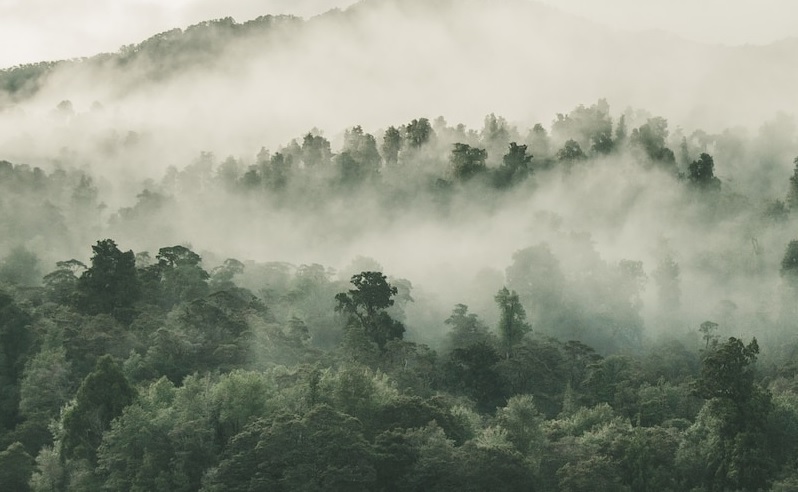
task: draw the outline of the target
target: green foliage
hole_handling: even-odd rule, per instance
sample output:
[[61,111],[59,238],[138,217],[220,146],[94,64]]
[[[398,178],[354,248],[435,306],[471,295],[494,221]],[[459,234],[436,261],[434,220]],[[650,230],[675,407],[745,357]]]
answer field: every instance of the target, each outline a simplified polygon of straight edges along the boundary
[[[567,140],[565,148],[570,150],[561,151],[560,160],[571,160],[584,158],[581,148],[590,148],[594,153],[605,154],[611,152],[614,146],[612,138],[612,120],[609,115],[609,106],[606,100],[602,99],[588,108],[581,104],[567,115],[557,114],[557,118],[552,125],[552,133],[560,140]],[[578,154],[574,149],[579,149]]]
[[329,164],[331,160],[332,153],[329,141],[320,135],[315,135],[309,133],[304,136],[302,144],[302,162],[307,166],[321,166]]
[[30,328],[31,318],[29,314],[21,309],[10,296],[0,290],[0,430],[13,428],[17,420],[19,399],[20,381],[23,375],[26,359],[34,348],[35,338]]
[[176,304],[201,298],[208,294],[209,290],[207,282],[211,275],[201,268],[201,257],[186,247],[177,245],[160,249],[157,256],[158,264],[152,267],[160,278],[159,293],[160,301],[165,308],[170,308]]
[[556,156],[559,161],[572,162],[586,159],[587,158],[578,142],[572,139],[568,139],[564,144],[562,148],[557,152]]
[[495,295],[495,300],[499,307],[500,317],[498,328],[499,333],[505,353],[505,358],[509,359],[512,355],[514,348],[531,329],[526,320],[526,313],[519,300],[518,294],[514,291],[509,291],[505,286]]
[[245,267],[243,263],[235,259],[229,258],[224,261],[223,264],[213,269],[210,278],[210,290],[213,291],[228,290],[236,288],[233,278],[237,275],[241,275],[244,271]]
[[522,182],[526,179],[533,173],[533,169],[530,163],[534,156],[527,154],[527,145],[519,145],[515,142],[510,142],[508,151],[503,157],[503,161],[501,166],[495,170],[494,181],[495,186],[499,188],[505,188]]
[[399,154],[403,147],[404,143],[402,132],[394,126],[390,126],[385,132],[381,149],[383,159],[387,165],[394,165],[398,163],[399,158]]
[[480,342],[464,348],[453,350],[443,367],[445,381],[448,388],[471,398],[476,402],[479,409],[483,411],[492,411],[503,404],[506,398],[506,385],[495,365],[501,360],[501,356],[494,347],[484,342]]
[[435,135],[431,125],[427,118],[421,118],[417,119],[414,119],[405,126],[405,138],[411,148],[419,148],[431,140]]
[[697,189],[704,191],[715,190],[719,190],[721,186],[721,182],[714,174],[714,162],[713,157],[706,153],[702,153],[698,160],[691,162],[688,167],[688,180],[691,185]]
[[104,433],[113,419],[122,414],[123,409],[133,402],[137,393],[127,380],[116,362],[109,356],[104,356],[98,359],[96,369],[84,379],[77,391],[73,404],[67,407],[62,414],[62,424],[64,431],[62,446],[63,456],[67,458],[87,459],[93,463],[96,459],[96,452],[101,442]]
[[465,182],[483,173],[486,169],[487,150],[483,149],[475,148],[463,143],[455,143],[450,155],[450,160],[452,167],[453,176],[457,181]]
[[[414,310],[405,308],[416,296],[408,279],[388,279],[373,260],[360,260],[350,287],[325,266],[226,260],[208,275],[199,256],[185,245],[161,248],[155,258],[120,251],[112,239],[97,242],[89,269],[77,260],[61,261],[37,288],[35,256],[15,245],[32,246],[41,258],[58,257],[81,237],[74,223],[100,224],[101,181],[83,172],[66,172],[67,152],[53,173],[0,161],[0,228],[13,232],[1,245],[8,254],[0,266],[0,277],[9,291],[0,298],[0,488],[46,490],[631,490],[789,490],[796,478],[798,419],[794,360],[784,339],[793,326],[789,290],[772,300],[774,308],[755,313],[735,293],[771,285],[776,260],[771,249],[791,220],[786,205],[770,196],[743,195],[752,188],[740,162],[761,157],[729,135],[693,134],[683,139],[678,129],[672,140],[683,143],[679,161],[689,188],[718,192],[704,204],[667,177],[653,189],[646,180],[664,173],[641,170],[639,186],[618,191],[618,212],[607,217],[584,201],[534,215],[535,229],[549,242],[516,251],[506,272],[506,286],[496,295],[468,301],[486,311],[476,315],[464,303],[442,313],[426,293]],[[629,134],[622,116],[614,133],[608,107],[601,102],[557,119],[552,141],[540,124],[522,141],[502,117],[489,115],[481,132],[421,119],[386,131],[380,143],[358,125],[345,132],[343,149],[334,158],[330,144],[316,129],[273,153],[263,149],[248,168],[246,158],[218,159],[206,152],[184,171],[170,171],[161,183],[148,182],[136,205],[112,215],[111,227],[137,225],[145,239],[166,212],[178,212],[185,202],[167,195],[179,191],[203,202],[219,192],[247,192],[225,204],[246,219],[265,204],[303,216],[329,206],[383,207],[396,217],[408,211],[473,226],[475,217],[501,218],[506,206],[548,203],[539,189],[565,179],[564,185],[585,192],[613,177],[597,165],[564,177],[554,158],[609,163],[611,154],[676,171],[665,119],[652,118]],[[569,210],[581,210],[584,225],[603,219],[625,240],[627,218],[648,218],[649,206],[682,218],[691,233],[701,232],[705,251],[660,247],[651,265],[637,260],[603,261],[589,234],[574,232]],[[727,281],[720,306],[708,287],[706,316],[720,321],[723,331],[781,329],[783,334],[764,337],[762,373],[755,370],[759,344],[718,338],[719,324],[707,321],[690,334],[683,329],[682,294],[696,289],[682,283],[718,273]],[[163,35],[124,54],[125,63],[137,64],[153,53],[167,53],[190,37],[213,51],[208,35],[233,35],[241,26],[229,19]],[[785,284],[798,286],[798,241],[788,245],[780,267]],[[739,196],[719,186],[709,149],[735,173]],[[654,340],[643,332],[643,314],[672,335]],[[734,207],[769,202],[767,220]],[[387,225],[366,215],[347,235]],[[725,230],[738,230],[742,239],[716,251]],[[501,286],[499,272],[475,277],[487,289]],[[772,190],[778,180],[758,171],[758,185]],[[176,66],[206,55],[189,47]],[[72,118],[73,107],[63,102],[58,118]],[[537,183],[516,187],[534,171]],[[644,295],[649,274],[656,291]],[[58,252],[42,248],[58,238]],[[316,231],[326,237],[338,222]],[[786,202],[794,209],[793,181]],[[499,320],[491,331],[481,319]],[[553,141],[566,147],[555,157]],[[682,230],[668,234],[683,242]]]
[[72,304],[76,291],[78,283],[78,276],[76,275],[78,271],[87,269],[86,265],[75,259],[64,261],[60,261],[56,263],[58,269],[44,276],[43,280],[49,300],[61,304]]
[[509,399],[506,406],[497,410],[496,419],[500,426],[507,431],[507,439],[515,446],[516,450],[533,463],[539,465],[545,445],[545,435],[543,431],[543,416],[538,412],[533,397],[529,395],[516,395]]
[[376,480],[375,457],[370,445],[363,436],[360,423],[355,419],[322,404],[303,416],[285,416],[270,422],[261,420],[255,422],[235,437],[216,470],[208,476],[202,490],[210,491],[297,490],[359,490],[370,489]]
[[159,375],[164,375],[174,382],[179,383],[186,376],[196,371],[220,370],[225,371],[247,366],[253,354],[251,344],[254,334],[251,327],[253,323],[268,323],[270,319],[267,308],[250,293],[243,291],[221,291],[183,305],[172,312],[166,324],[151,335],[150,345],[145,359],[148,365]]
[[130,315],[130,310],[141,295],[140,285],[135,267],[135,257],[132,251],[122,252],[112,239],[99,240],[96,245],[91,247],[94,252],[91,261],[91,266],[79,277],[77,286],[80,297],[78,305],[82,311],[88,314],[97,314],[102,313],[111,314],[120,319],[128,319]]
[[653,162],[670,171],[675,172],[675,157],[673,152],[665,145],[669,134],[667,120],[661,117],[649,118],[646,123],[637,128],[632,130],[630,137],[630,143],[635,147],[642,150],[645,156]]
[[378,150],[375,138],[370,134],[364,133],[360,126],[356,126],[346,131],[344,137],[344,145],[342,151],[336,158],[339,168],[342,184],[357,184],[374,177],[378,174],[382,158]]
[[48,444],[50,436],[47,430],[50,421],[57,418],[60,410],[73,394],[74,386],[71,377],[71,365],[68,359],[66,350],[62,347],[44,349],[29,359],[20,383],[20,392],[19,409],[20,415],[24,417],[29,428],[38,430],[39,439],[24,443],[31,449],[39,450],[44,444]]
[[476,343],[489,343],[491,339],[491,335],[488,329],[474,313],[468,313],[468,306],[461,304],[457,304],[449,317],[443,322],[451,327],[448,333],[449,347],[453,349],[465,348]]
[[751,398],[754,386],[754,378],[753,365],[759,352],[759,347],[755,337],[747,346],[739,339],[730,336],[727,342],[718,345],[705,353],[702,362],[701,374],[698,384],[698,394],[706,399],[717,398],[725,398],[737,403],[743,403]]
[[339,293],[334,297],[337,303],[335,310],[349,316],[350,326],[355,325],[363,330],[368,339],[375,343],[383,351],[387,342],[394,339],[402,339],[405,329],[403,324],[391,318],[385,310],[394,304],[392,297],[397,295],[398,290],[388,282],[386,276],[379,272],[372,272],[368,271],[355,275],[351,279],[351,283],[356,287],[345,293]]
[[31,490],[28,483],[34,470],[34,460],[25,450],[21,443],[15,442],[0,453],[0,489],[5,490],[19,492],[27,492]]

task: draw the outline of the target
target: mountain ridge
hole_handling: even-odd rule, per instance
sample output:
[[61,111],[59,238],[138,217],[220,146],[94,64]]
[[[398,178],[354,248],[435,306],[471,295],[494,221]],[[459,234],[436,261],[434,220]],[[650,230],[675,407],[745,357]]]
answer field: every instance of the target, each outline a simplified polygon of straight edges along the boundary
[[119,130],[149,128],[156,121],[162,134],[193,127],[198,139],[223,152],[237,152],[259,145],[267,134],[274,145],[315,127],[335,133],[354,123],[373,129],[423,116],[433,118],[440,115],[471,126],[479,125],[486,114],[501,114],[511,122],[529,126],[551,118],[562,109],[606,98],[614,108],[642,108],[673,119],[677,126],[705,128],[714,132],[735,125],[759,124],[778,112],[797,107],[798,72],[790,62],[794,40],[763,47],[724,47],[702,44],[655,32],[637,33],[612,29],[533,1],[506,0],[498,4],[481,0],[425,2],[416,1],[364,0],[344,10],[334,10],[306,19],[290,16],[263,16],[241,23],[227,17],[161,33],[114,53],[99,55],[77,62],[47,62],[0,73],[0,95],[0,107],[18,107],[28,113],[47,114],[62,101],[70,100],[78,112],[99,102],[111,114],[136,115]]

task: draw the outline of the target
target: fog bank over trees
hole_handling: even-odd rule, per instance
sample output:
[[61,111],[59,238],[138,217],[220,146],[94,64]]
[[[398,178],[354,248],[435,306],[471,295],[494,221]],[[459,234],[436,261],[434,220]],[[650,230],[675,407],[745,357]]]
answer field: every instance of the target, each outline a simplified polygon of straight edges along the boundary
[[271,15],[240,23],[228,18],[163,33],[114,53],[12,68],[0,72],[0,472],[0,490],[100,490],[790,490],[798,480],[798,339],[798,141],[793,40],[762,47],[721,48],[650,34],[613,31],[532,2],[371,0],[309,19]]

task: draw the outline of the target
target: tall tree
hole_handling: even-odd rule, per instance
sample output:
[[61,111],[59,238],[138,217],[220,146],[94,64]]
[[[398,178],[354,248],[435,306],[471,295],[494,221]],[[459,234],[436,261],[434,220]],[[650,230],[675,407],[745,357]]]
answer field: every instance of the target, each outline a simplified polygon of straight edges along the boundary
[[91,265],[81,276],[78,281],[78,290],[80,295],[79,306],[83,311],[92,314],[107,313],[119,317],[126,317],[128,311],[141,296],[140,285],[135,266],[135,257],[132,251],[122,252],[112,239],[99,240],[96,245],[91,247],[94,253],[91,259]]
[[404,142],[402,132],[395,127],[391,126],[385,132],[381,149],[383,158],[387,165],[392,165],[398,162],[399,153],[402,149]]
[[510,142],[508,151],[503,157],[503,164],[496,170],[495,179],[495,183],[500,189],[521,182],[534,172],[530,164],[533,156],[527,153],[527,145],[519,145],[515,142]]
[[301,150],[302,162],[308,167],[312,166],[329,164],[332,155],[330,143],[327,139],[322,136],[309,133],[304,136]]
[[421,118],[419,119],[414,119],[406,125],[405,130],[406,138],[411,148],[418,148],[430,141],[430,140],[434,135],[434,131],[428,119],[426,118]]
[[335,310],[349,316],[349,323],[360,327],[372,342],[377,344],[380,349],[384,349],[387,342],[393,339],[401,339],[406,329],[402,323],[391,318],[385,310],[394,304],[393,297],[397,295],[398,289],[387,282],[387,277],[380,272],[367,271],[353,276],[350,282],[356,287],[345,293],[339,293],[334,297],[337,303]]
[[514,291],[510,291],[504,286],[497,294],[495,298],[500,310],[499,332],[505,352],[505,358],[508,359],[512,356],[514,348],[531,328],[526,321],[526,313],[519,300],[518,294]]

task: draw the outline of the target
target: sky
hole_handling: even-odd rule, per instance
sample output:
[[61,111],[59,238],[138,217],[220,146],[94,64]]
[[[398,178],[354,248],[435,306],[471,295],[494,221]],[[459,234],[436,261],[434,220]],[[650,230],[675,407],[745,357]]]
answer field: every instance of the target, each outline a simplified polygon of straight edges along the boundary
[[[356,0],[0,0],[0,67],[32,62],[85,56],[116,50],[123,45],[139,42],[154,34],[176,27],[185,27],[199,21],[229,16],[241,21],[267,14],[288,13],[305,17],[316,15],[335,7],[346,8]],[[701,42],[725,44],[766,44],[798,33],[798,2],[791,0],[604,0],[538,0],[567,12],[618,28],[645,30],[656,29]]]

